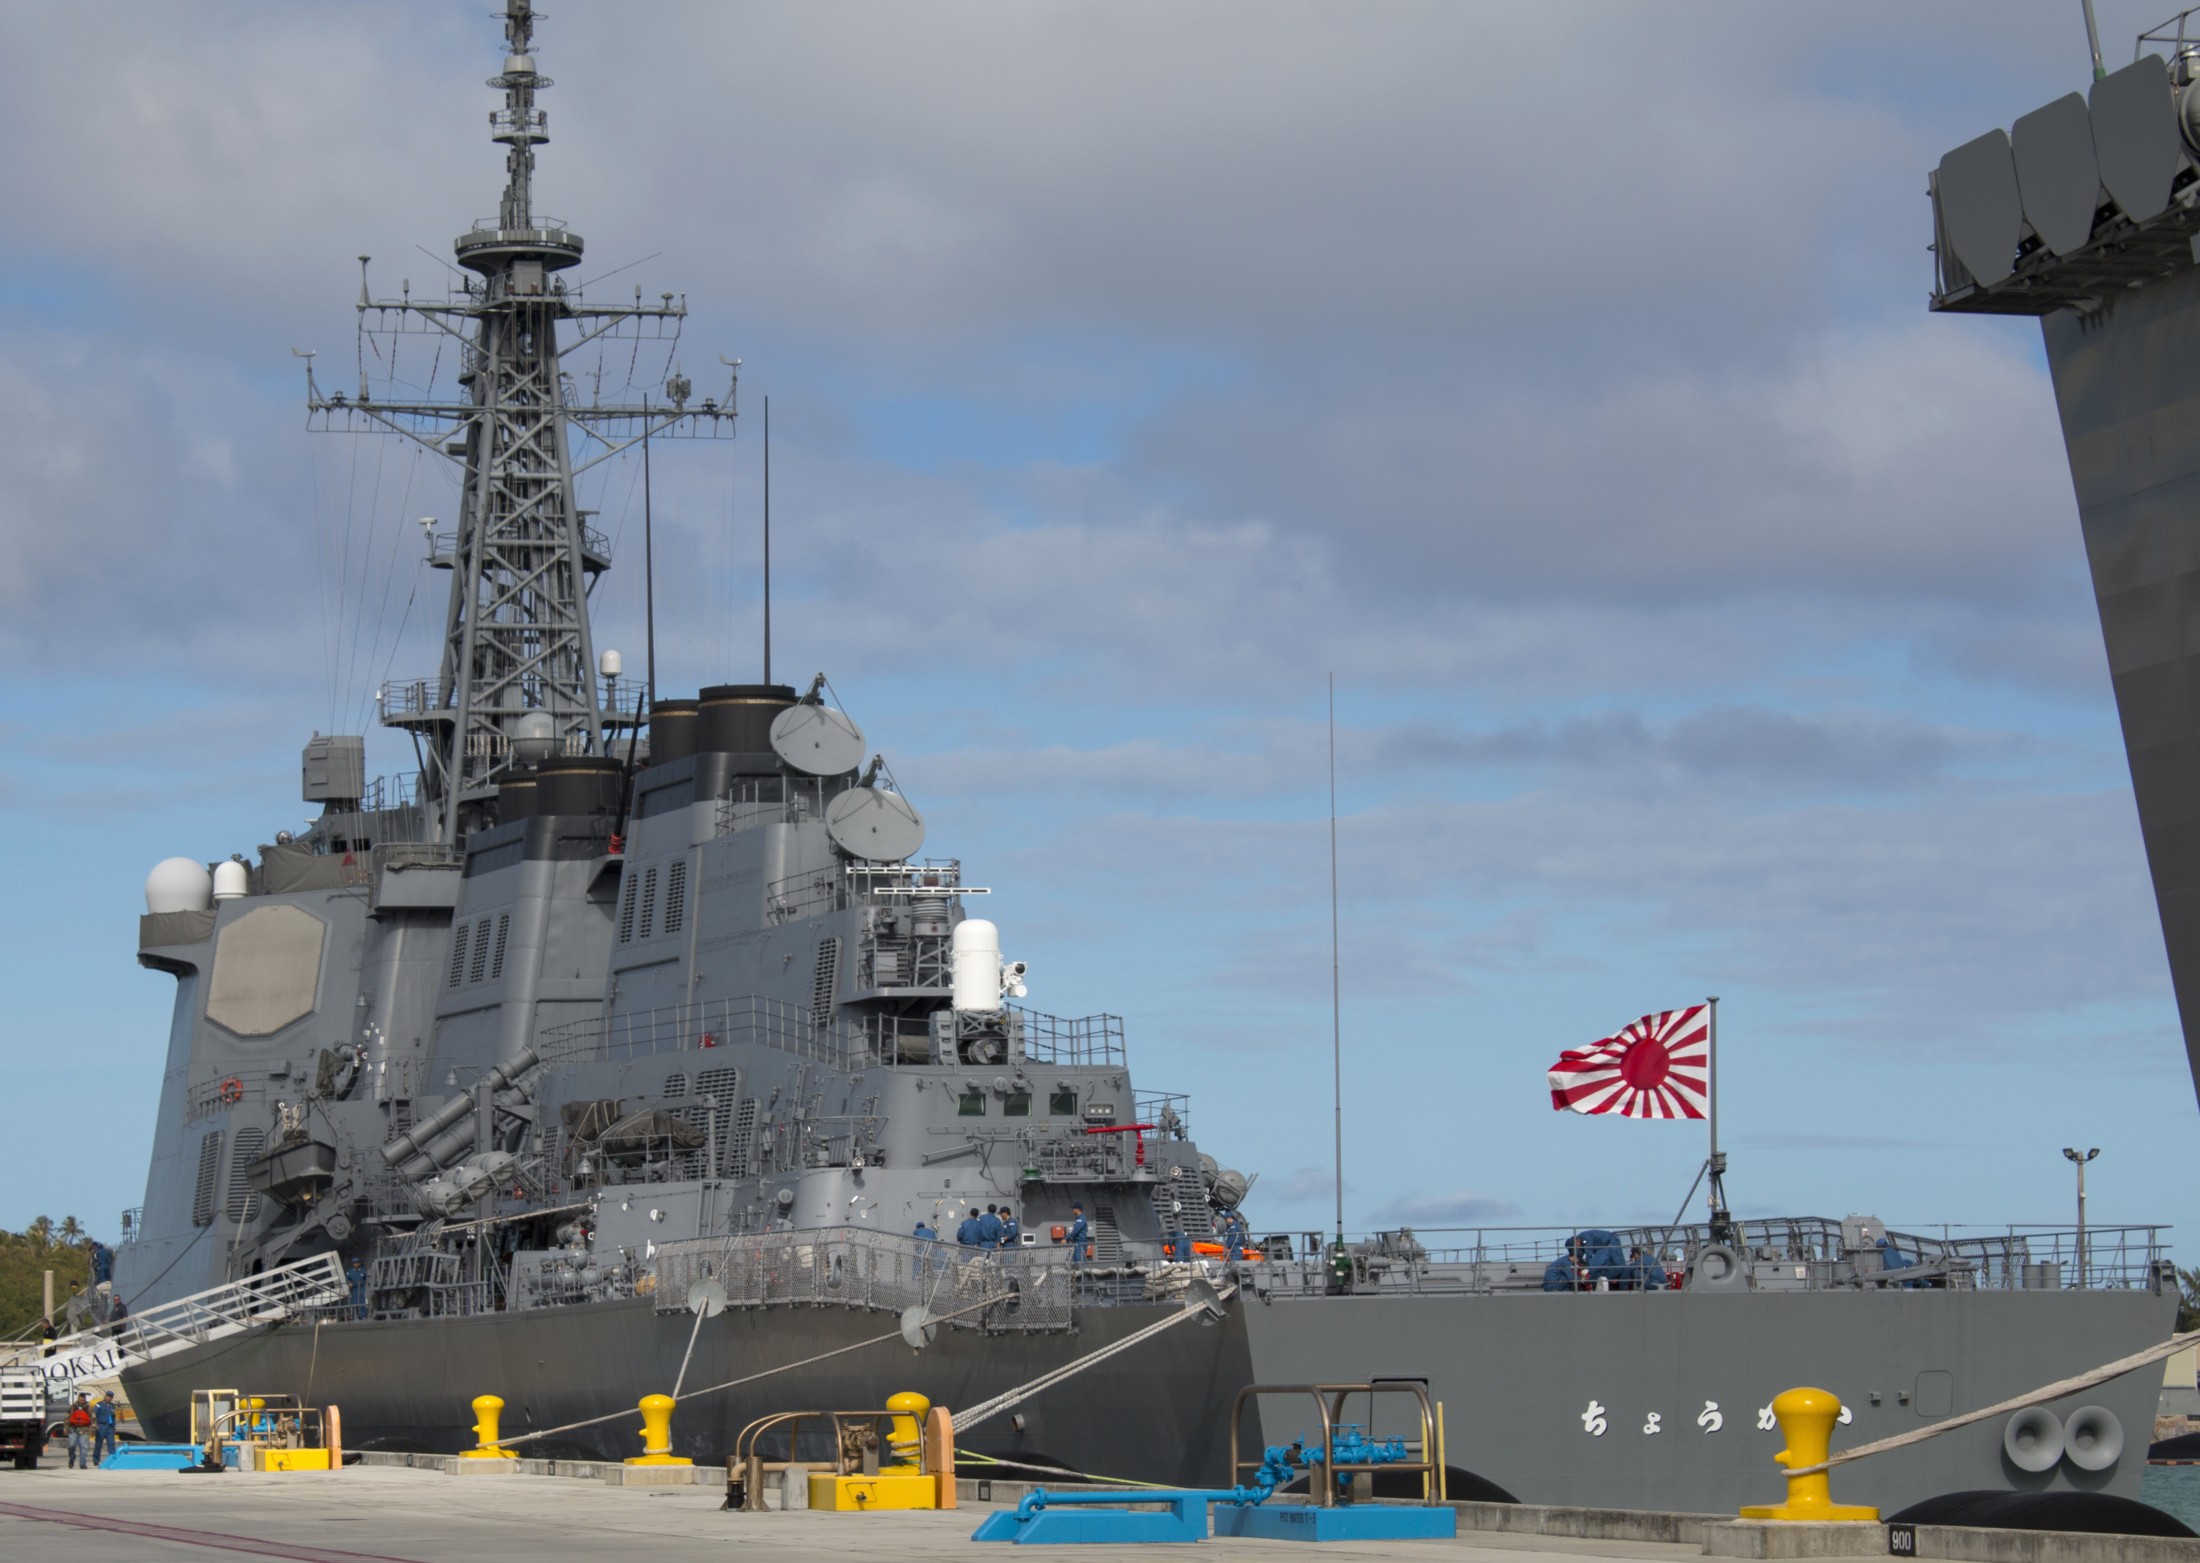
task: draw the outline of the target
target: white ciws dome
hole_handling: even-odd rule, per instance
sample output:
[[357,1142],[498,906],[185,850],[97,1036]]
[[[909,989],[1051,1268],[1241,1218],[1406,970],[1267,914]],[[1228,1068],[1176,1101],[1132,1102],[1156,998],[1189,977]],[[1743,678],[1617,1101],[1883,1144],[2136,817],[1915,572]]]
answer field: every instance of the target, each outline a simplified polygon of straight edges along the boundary
[[157,915],[179,912],[208,910],[212,905],[213,881],[205,865],[190,858],[172,857],[159,862],[148,875],[145,884],[145,896],[148,914]]
[[984,918],[966,918],[955,925],[951,939],[952,1005],[958,1011],[993,1012],[1002,1009],[1001,952],[998,925]]
[[211,881],[213,900],[218,901],[244,897],[249,891],[249,871],[244,863],[233,860],[216,864]]

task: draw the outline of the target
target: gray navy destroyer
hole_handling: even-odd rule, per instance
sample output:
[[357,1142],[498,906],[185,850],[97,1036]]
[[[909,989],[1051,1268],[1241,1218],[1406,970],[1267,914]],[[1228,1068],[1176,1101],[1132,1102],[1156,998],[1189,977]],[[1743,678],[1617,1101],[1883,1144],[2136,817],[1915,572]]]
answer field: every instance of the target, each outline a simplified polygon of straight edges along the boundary
[[[1889,1232],[1871,1217],[1711,1220],[1611,1233],[1614,1253],[1650,1252],[1679,1284],[1650,1290],[1596,1255],[1555,1292],[1545,1283],[1568,1235],[1260,1234],[1242,1256],[1215,1247],[1251,1182],[1200,1149],[1185,1101],[1134,1085],[1121,1021],[1040,1014],[962,862],[929,853],[922,817],[825,683],[727,683],[666,699],[599,645],[587,601],[610,550],[577,502],[578,475],[643,441],[730,435],[736,388],[705,397],[676,369],[646,396],[607,400],[564,361],[595,343],[675,338],[680,303],[589,299],[571,280],[583,239],[534,207],[533,169],[546,129],[528,0],[509,0],[493,130],[508,171],[498,211],[454,243],[466,279],[442,296],[360,297],[361,331],[420,334],[457,363],[454,397],[307,383],[314,426],[416,441],[459,472],[456,528],[428,541],[451,586],[440,669],[382,689],[379,720],[414,741],[418,774],[369,783],[361,735],[315,735],[303,751],[310,825],[222,863],[169,859],[149,878],[137,958],[177,992],[144,1204],[54,1362],[119,1375],[149,1433],[182,1437],[192,1390],[218,1385],[340,1405],[347,1445],[443,1452],[468,1447],[471,1397],[495,1392],[525,1453],[610,1459],[638,1452],[624,1407],[679,1385],[678,1451],[719,1460],[751,1419],[782,1408],[873,1405],[906,1388],[973,1415],[962,1445],[996,1459],[1176,1484],[1221,1478],[1231,1397],[1245,1384],[1424,1379],[1445,1408],[1455,1495],[1670,1510],[1726,1510],[1777,1495],[1772,1396],[1799,1383],[1833,1388],[1851,1409],[1836,1446],[1913,1429],[2143,1349],[2166,1338],[2177,1292],[2157,1231],[2140,1227],[1959,1237]],[[2200,1007],[2200,639],[2192,635],[2200,459],[2200,191],[2172,109],[2192,73],[2183,54],[2102,81],[2090,117],[2143,120],[2145,177],[2126,187],[2104,151],[2062,238],[2021,217],[1973,252],[1942,245],[1939,308],[2012,308],[2045,315],[2188,1038]],[[2142,1370],[2053,1409],[2102,1433],[2064,1451],[1988,1422],[1842,1472],[1842,1498],[1884,1506],[1980,1487],[2136,1491],[2160,1377]],[[1023,1235],[993,1251],[951,1241],[966,1210],[1009,1204]],[[2072,158],[2087,105],[2064,100],[2056,157]],[[974,1415],[1055,1370],[1077,1367],[1003,1415]],[[1955,228],[1953,169],[1940,177],[1937,220]]]

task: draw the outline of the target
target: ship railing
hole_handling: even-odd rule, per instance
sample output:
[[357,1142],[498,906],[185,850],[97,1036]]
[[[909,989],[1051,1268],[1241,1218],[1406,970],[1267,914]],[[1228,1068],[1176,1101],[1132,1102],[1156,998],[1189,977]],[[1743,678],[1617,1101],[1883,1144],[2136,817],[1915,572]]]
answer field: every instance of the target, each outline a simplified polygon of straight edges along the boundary
[[1020,1019],[1023,1057],[1033,1063],[1053,1067],[1076,1066],[1125,1066],[1126,1059],[1122,1017],[1106,1013],[1074,1018],[1057,1017],[1014,1005],[1008,1006]]
[[566,1024],[547,1031],[537,1049],[547,1067],[561,1067],[609,1059],[627,1059],[718,1048],[738,1044],[760,1045],[840,1068],[862,1067],[867,1058],[870,1044],[860,1029],[837,1022],[820,1023],[808,1008],[754,995],[661,1008]]
[[[1756,1289],[1811,1291],[1880,1285],[1965,1290],[2151,1289],[2169,1258],[2166,1228],[2159,1225],[2088,1226],[2081,1265],[2078,1230],[2063,1225],[1945,1226],[1937,1234],[1886,1230],[1882,1249],[1878,1230],[1820,1216],[1734,1221],[1729,1232]],[[1619,1260],[1590,1266],[1580,1285],[1620,1291],[1644,1291],[1637,1250],[1673,1280],[1715,1241],[1709,1224],[1627,1227],[1509,1227],[1394,1229],[1348,1241],[1358,1289],[1422,1292],[1538,1292],[1548,1265],[1567,1257],[1571,1240],[1585,1232],[1610,1232]],[[1262,1239],[1256,1265],[1262,1289],[1290,1294],[1318,1294],[1329,1286],[1324,1233]]]
[[796,824],[823,819],[829,802],[855,784],[846,776],[826,777],[781,775],[735,778],[728,793],[717,802],[716,835],[723,836],[764,824],[783,823]]
[[660,1243],[655,1254],[654,1304],[659,1312],[683,1311],[696,1287],[710,1281],[723,1288],[729,1305],[738,1307],[833,1306],[900,1314],[913,1307],[948,1327],[999,1333],[1067,1330],[1072,1322],[1073,1281],[1064,1254],[1046,1249],[980,1250],[940,1241],[846,1226]]
[[125,1361],[152,1359],[298,1314],[342,1299],[347,1294],[342,1265],[336,1254],[330,1253],[272,1268],[260,1274],[131,1313],[125,1320],[64,1336],[30,1356],[18,1353],[20,1360],[69,1363],[118,1351]]
[[[458,694],[456,684],[440,676],[385,681],[379,688],[377,699],[383,722],[404,718],[419,718],[441,714],[455,718]],[[598,676],[592,685],[599,710],[607,715],[618,712],[632,713],[637,688],[635,679],[614,680]],[[586,752],[573,746],[576,742],[585,744],[585,734],[568,734],[567,753]]]

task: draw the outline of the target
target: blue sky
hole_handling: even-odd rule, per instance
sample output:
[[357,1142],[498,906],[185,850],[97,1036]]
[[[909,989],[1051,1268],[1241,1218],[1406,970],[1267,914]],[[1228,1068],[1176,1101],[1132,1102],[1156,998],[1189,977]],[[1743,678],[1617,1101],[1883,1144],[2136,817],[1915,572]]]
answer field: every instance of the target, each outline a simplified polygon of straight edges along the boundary
[[[1203,1145],[1260,1177],[1256,1225],[1314,1226],[1327,1207],[1329,1057],[1325,677],[1337,674],[1350,1224],[1615,1223],[1672,1214],[1702,1152],[1695,1130],[1554,1116],[1541,1077],[1554,1056],[1651,1010],[1721,993],[1732,1194],[1748,1213],[1875,1211],[1896,1225],[2062,1220],[2071,1207],[2064,1143],[2096,1145],[2094,1219],[2200,1224],[2189,1177],[2195,1119],[2048,387],[2029,323],[1930,317],[1924,174],[1944,150],[2087,80],[2075,6],[1009,5],[607,6],[571,0],[541,30],[551,123],[537,199],[584,234],[603,296],[683,291],[693,311],[677,362],[705,391],[742,357],[742,437],[661,450],[655,471],[663,689],[755,675],[760,398],[772,396],[778,673],[824,671],[992,907],[1042,1009],[1123,1013],[1141,1083],[1190,1093]],[[171,984],[131,962],[143,873],[162,856],[226,857],[297,823],[296,750],[309,731],[359,724],[379,680],[432,669],[445,580],[420,564],[417,516],[451,517],[449,478],[395,444],[306,434],[296,348],[347,384],[360,254],[381,291],[438,287],[450,238],[493,204],[501,163],[482,133],[498,39],[472,10],[221,5],[0,12],[0,184],[1,797],[11,878],[0,1079],[48,1110],[0,1149],[0,1226],[74,1212],[104,1233],[141,1196]],[[638,489],[623,460],[588,482],[620,561],[597,595],[598,634],[641,668]],[[2118,60],[2152,12],[2102,0],[2102,34]]]

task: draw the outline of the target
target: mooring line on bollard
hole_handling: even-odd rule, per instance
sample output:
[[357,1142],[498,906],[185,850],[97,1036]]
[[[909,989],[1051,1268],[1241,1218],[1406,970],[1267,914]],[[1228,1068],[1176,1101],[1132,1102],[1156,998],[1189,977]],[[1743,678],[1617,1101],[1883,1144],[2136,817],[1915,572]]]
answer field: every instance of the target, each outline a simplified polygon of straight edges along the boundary
[[695,1319],[671,1395],[674,1400],[678,1399],[702,1323],[709,1315],[706,1309],[696,1308]]
[[1787,1471],[1789,1477],[1820,1473],[1838,1465],[1916,1443],[2007,1413],[2039,1405],[2105,1382],[2164,1359],[2200,1341],[2200,1330],[2175,1335],[2158,1345],[2069,1378],[1971,1412],[1953,1416],[1923,1428],[1836,1453],[1820,1463]]
[[[1050,1371],[1031,1381],[980,1403],[954,1418],[958,1433],[975,1426],[1068,1378],[1206,1312],[1206,1306],[1191,1301],[1179,1312],[1147,1326],[1120,1340]],[[1215,1295],[1215,1302],[1227,1301],[1238,1289],[1232,1286]]]
[[[898,1325],[895,1330],[838,1348],[701,1389],[686,1397],[691,1400],[794,1370],[874,1345],[902,1338]],[[631,1408],[624,1408],[607,1414],[550,1428],[500,1438],[486,1447],[500,1448],[506,1445],[536,1440],[617,1420],[635,1414]],[[962,1309],[932,1317],[931,1322],[942,1322],[987,1309],[1009,1300],[1014,1294],[1002,1293]]]

